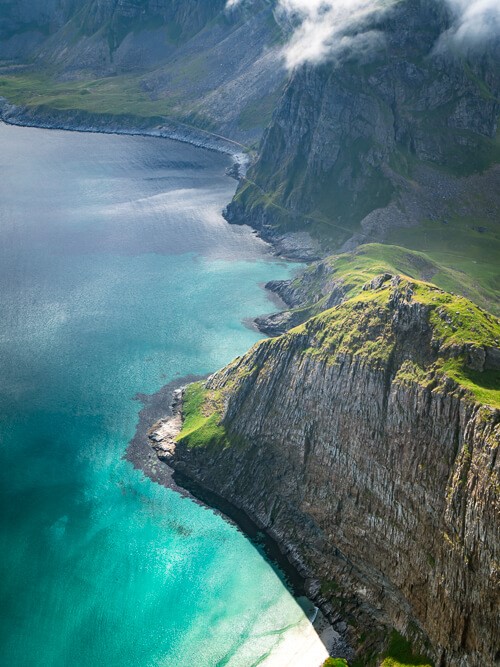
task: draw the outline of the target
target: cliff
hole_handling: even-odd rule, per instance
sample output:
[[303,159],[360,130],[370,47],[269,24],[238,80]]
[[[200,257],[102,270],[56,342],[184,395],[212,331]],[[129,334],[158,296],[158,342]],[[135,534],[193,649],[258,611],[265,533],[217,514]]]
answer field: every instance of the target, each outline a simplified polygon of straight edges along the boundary
[[[371,243],[361,245],[351,252],[334,255],[310,264],[302,273],[290,280],[269,282],[265,287],[275,293],[289,306],[288,310],[256,318],[256,323],[260,331],[268,335],[275,336],[303,323],[311,317],[344,301],[360,293],[364,284],[382,273],[403,274],[416,279],[433,282],[443,289],[464,295],[482,307],[498,316],[500,312],[497,289],[492,290],[463,271],[458,272],[441,265],[425,253],[412,251],[395,245]],[[493,245],[492,261],[496,263],[496,249]],[[472,255],[472,240],[469,236],[469,251]],[[488,260],[483,254],[483,267]],[[448,240],[448,245],[452,248],[452,243]]]
[[264,341],[204,383],[190,385],[184,390],[181,413],[155,426],[152,437],[161,459],[242,509],[278,540],[287,556],[310,581],[310,592],[333,619],[346,619],[366,665],[384,627],[392,627],[413,640],[419,649],[434,657],[437,665],[492,667],[499,658],[497,640],[500,635],[498,612],[500,538],[499,501],[500,384],[500,322],[464,298],[448,294],[431,285],[403,277],[384,274],[367,283],[360,293],[280,337]]
[[483,217],[490,207],[491,189],[485,184],[479,197],[469,197],[467,176],[485,171],[500,160],[496,135],[500,104],[500,41],[485,46],[485,51],[438,49],[440,36],[450,28],[452,17],[444,3],[417,0],[396,3],[391,12],[373,21],[371,28],[384,36],[379,46],[361,54],[350,51],[318,66],[306,64],[293,73],[262,141],[257,162],[240,187],[226,214],[231,222],[250,222],[264,237],[272,240],[286,232],[307,231],[326,249],[337,249],[348,241],[381,241],[392,227],[415,225],[425,220],[459,214]]

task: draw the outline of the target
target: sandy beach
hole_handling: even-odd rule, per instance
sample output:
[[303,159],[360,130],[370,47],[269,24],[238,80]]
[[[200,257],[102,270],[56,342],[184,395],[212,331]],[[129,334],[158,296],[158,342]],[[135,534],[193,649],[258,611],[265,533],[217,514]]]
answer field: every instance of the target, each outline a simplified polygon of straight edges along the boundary
[[266,667],[320,667],[329,656],[331,652],[335,652],[335,648],[341,639],[339,634],[334,630],[319,609],[313,624],[306,619],[294,629],[285,634],[282,640],[271,654],[262,664]]

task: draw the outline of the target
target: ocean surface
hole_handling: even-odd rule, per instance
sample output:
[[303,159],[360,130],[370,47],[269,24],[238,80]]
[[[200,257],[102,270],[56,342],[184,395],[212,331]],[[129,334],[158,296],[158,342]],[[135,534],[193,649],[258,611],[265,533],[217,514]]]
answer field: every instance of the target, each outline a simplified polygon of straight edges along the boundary
[[0,664],[11,667],[248,666],[260,664],[306,617],[278,574],[251,542],[222,517],[175,492],[154,484],[122,458],[136,425],[141,404],[133,397],[154,392],[178,376],[211,372],[249,348],[260,336],[242,324],[242,320],[274,309],[260,283],[289,276],[292,266],[272,259],[264,246],[248,228],[229,226],[219,214],[234,192],[236,183],[223,174],[230,160],[217,154],[162,139],[72,133],[0,126]]

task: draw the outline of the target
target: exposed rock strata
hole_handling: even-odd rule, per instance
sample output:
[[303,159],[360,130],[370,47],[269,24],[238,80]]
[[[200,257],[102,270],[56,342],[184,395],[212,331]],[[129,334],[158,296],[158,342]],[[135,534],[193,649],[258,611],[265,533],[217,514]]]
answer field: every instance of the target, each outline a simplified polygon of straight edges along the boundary
[[[156,444],[163,459],[244,510],[274,536],[304,575],[317,578],[316,597],[333,616],[338,611],[365,624],[392,626],[417,640],[442,666],[493,667],[498,660],[500,559],[499,478],[500,411],[484,404],[446,370],[446,363],[455,362],[469,374],[479,358],[482,371],[498,369],[498,321],[459,297],[443,297],[441,291],[381,275],[358,297],[313,319],[285,336],[263,342],[208,380],[202,415],[218,414],[219,432],[204,443],[190,434]],[[474,328],[462,336],[456,324],[474,309],[480,328],[475,341]],[[476,370],[475,382],[489,386]]]

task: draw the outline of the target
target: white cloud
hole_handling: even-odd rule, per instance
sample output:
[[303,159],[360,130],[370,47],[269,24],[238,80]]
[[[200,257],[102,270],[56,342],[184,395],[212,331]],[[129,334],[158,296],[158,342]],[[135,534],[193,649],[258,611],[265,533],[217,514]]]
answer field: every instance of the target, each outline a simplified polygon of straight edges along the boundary
[[[400,2],[409,0],[276,0],[276,15],[279,20],[291,26],[290,37],[282,52],[287,67],[291,69],[305,62],[318,63],[331,59],[347,51],[367,51],[382,39],[381,35],[371,29],[375,20],[382,17]],[[445,4],[451,9],[453,26],[444,33],[438,43],[438,48],[447,48],[450,42],[465,48],[473,44],[485,44],[491,37],[500,37],[500,0],[434,0],[438,4]],[[228,0],[226,7],[231,9],[253,0]]]
[[445,46],[450,40],[457,46],[466,48],[470,46],[483,46],[492,39],[500,39],[500,0],[444,0],[454,14],[454,21],[452,27],[441,37],[439,47]]
[[304,62],[318,63],[333,57],[343,51],[356,49],[364,50],[380,39],[380,35],[369,29],[375,19],[383,15],[395,4],[395,0],[279,0],[279,10],[296,20],[297,26],[284,51],[285,60],[288,67],[292,68]]
[[[276,0],[276,15],[279,20],[292,26],[291,35],[282,53],[286,66],[291,69],[305,62],[318,63],[331,58],[346,50],[365,50],[379,41],[381,36],[368,28],[374,19],[388,11],[399,0]],[[232,9],[251,0],[228,0],[226,7]]]

